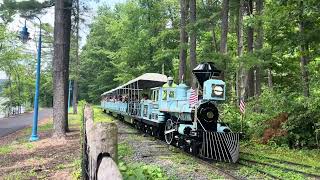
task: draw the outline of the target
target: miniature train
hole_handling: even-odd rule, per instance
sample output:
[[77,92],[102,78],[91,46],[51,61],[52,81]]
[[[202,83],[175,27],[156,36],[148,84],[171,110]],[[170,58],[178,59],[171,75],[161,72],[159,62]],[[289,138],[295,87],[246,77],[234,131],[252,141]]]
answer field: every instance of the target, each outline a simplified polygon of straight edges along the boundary
[[[232,132],[230,128],[219,119],[219,112],[217,106],[218,102],[225,101],[226,87],[225,82],[218,78],[221,72],[211,63],[201,63],[193,70],[193,74],[197,80],[198,84],[197,90],[190,88],[183,83],[172,87],[164,85],[167,81],[167,76],[155,73],[147,73],[123,85],[102,94],[101,107],[106,112],[130,123],[142,131],[161,138],[164,138],[167,143],[175,145],[197,156],[210,159],[235,163],[239,158],[239,142],[240,134]],[[147,95],[150,91],[151,98],[149,99]],[[142,99],[142,94],[145,94]]]

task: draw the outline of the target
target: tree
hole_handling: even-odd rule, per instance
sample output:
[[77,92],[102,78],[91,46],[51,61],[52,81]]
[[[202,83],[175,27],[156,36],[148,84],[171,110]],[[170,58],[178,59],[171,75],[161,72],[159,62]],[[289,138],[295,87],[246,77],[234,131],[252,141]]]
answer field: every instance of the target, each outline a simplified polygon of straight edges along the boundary
[[229,0],[223,0],[222,2],[221,19],[221,36],[220,47],[220,51],[222,54],[226,54],[227,52],[227,43],[228,29],[228,25],[229,7]]
[[[258,20],[257,25],[257,31],[256,46],[256,50],[261,50],[263,47],[264,38],[263,33],[263,24],[262,17],[264,2],[264,0],[257,0],[256,2],[257,16]],[[261,69],[261,65],[257,65],[255,68],[255,96],[259,96],[261,93],[261,78],[262,74]]]
[[[191,72],[196,66],[196,30],[196,0],[190,0],[190,20],[191,27],[190,38],[190,66]],[[191,86],[194,88],[196,88],[196,81],[194,77],[191,77]]]
[[55,11],[54,34],[54,47],[53,70],[53,110],[54,132],[54,136],[59,137],[63,137],[68,129],[68,113],[67,109],[68,105],[68,89],[69,67],[69,60],[70,42],[71,20],[71,16],[72,0],[55,0]]
[[187,15],[188,10],[187,9],[188,5],[187,0],[180,0],[180,39],[180,43],[179,66],[179,81],[182,82],[185,75],[186,68],[187,50],[186,46],[187,44],[188,39],[187,35],[188,36],[186,31]]
[[300,7],[299,26],[299,30],[301,39],[300,48],[300,62],[301,72],[301,76],[303,87],[303,93],[305,97],[309,97],[310,92],[309,91],[309,85],[308,72],[307,67],[306,67],[308,63],[307,56],[309,54],[309,50],[308,43],[304,36],[305,36],[305,29],[304,10],[304,2],[302,1],[300,1]]
[[[254,72],[254,68],[250,68],[248,72],[247,79],[248,77],[247,84],[247,89],[248,91],[247,96],[249,97],[253,97],[254,95],[254,90],[255,90],[254,86],[255,82],[254,78],[255,74]],[[254,47],[254,30],[253,25],[249,24],[247,30],[247,49],[248,53],[253,53]],[[249,16],[253,16],[253,2],[252,0],[248,0],[246,8],[247,10],[247,15]]]
[[[237,55],[240,62],[239,63],[239,70],[237,73],[237,96],[240,101],[241,97],[242,98],[244,99],[246,94],[247,78],[247,74],[246,70],[244,66],[243,60],[241,58],[243,55],[243,48],[244,50],[243,43],[243,25],[244,5],[244,0],[240,0],[238,5],[237,24]],[[238,102],[239,105],[239,100]]]

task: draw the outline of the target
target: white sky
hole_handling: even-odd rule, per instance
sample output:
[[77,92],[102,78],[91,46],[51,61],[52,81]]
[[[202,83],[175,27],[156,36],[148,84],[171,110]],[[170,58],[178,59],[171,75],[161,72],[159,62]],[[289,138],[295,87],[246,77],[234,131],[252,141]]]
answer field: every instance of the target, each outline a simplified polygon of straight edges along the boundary
[[0,71],[0,79],[6,79],[5,73]]

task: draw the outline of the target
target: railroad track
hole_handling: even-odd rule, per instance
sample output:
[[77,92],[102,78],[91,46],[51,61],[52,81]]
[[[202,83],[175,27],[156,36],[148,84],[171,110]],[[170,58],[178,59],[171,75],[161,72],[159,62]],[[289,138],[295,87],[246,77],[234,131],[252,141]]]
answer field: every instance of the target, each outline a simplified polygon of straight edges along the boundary
[[316,167],[304,164],[297,163],[289,161],[282,160],[270,157],[258,155],[250,153],[244,152],[240,152],[240,154],[243,154],[256,157],[269,160],[275,161],[279,163],[284,164],[296,166],[306,168],[315,169],[320,171],[320,167]]
[[[174,147],[168,150],[172,152],[172,154],[179,153],[183,154],[191,158],[197,162],[201,164],[205,165],[215,170],[221,175],[222,175],[227,179],[237,180],[241,180],[245,178],[243,178],[238,176],[233,173],[229,172],[221,167],[219,167],[215,165],[211,164],[215,161],[205,160],[207,159],[202,159],[193,155],[188,153],[189,152],[184,151],[178,147],[171,145],[169,145],[165,142],[159,139],[154,137],[153,142],[149,142],[150,145],[162,145],[168,148],[170,147]],[[119,120],[118,122],[123,124],[127,126],[127,127],[134,128],[132,125],[125,122]],[[138,134],[142,135],[146,133],[140,132],[140,131],[136,129],[139,133],[129,133],[132,134]],[[152,153],[152,155],[142,155],[143,157],[156,156],[156,154]],[[159,154],[162,155],[171,155],[169,154]],[[126,133],[124,132],[120,132],[124,134]]]
[[[320,176],[316,174],[304,172],[302,171],[290,168],[284,167],[277,165],[264,162],[261,162],[254,160],[242,158],[240,158],[239,164],[242,165],[251,167],[256,168],[253,166],[260,165],[265,167],[269,167],[281,170],[284,172],[292,172],[300,174],[305,176],[308,177],[319,179],[320,179]],[[278,179],[282,179],[282,178],[269,173],[257,168],[256,169],[256,170],[262,173],[264,173],[273,178]],[[246,163],[241,163],[244,162]]]
[[[227,179],[237,179],[235,180],[246,179],[243,177],[239,176],[234,173],[230,172],[230,170],[226,170],[224,167],[215,165],[213,164],[215,161],[200,158],[193,155],[183,150],[176,146],[170,145],[169,145],[165,142],[164,141],[154,137],[154,138],[153,142],[149,145],[163,145],[162,149],[164,146],[168,148],[170,147],[174,147],[174,149],[169,149],[173,154],[176,153],[180,153],[186,155],[191,158],[197,162],[201,164],[203,164],[215,170],[221,175],[222,175]],[[283,178],[275,175],[260,168],[259,167],[258,165],[274,168],[281,170],[285,172],[292,172],[300,174],[309,177],[320,179],[320,176],[316,174],[308,173],[301,171],[272,164],[253,160],[249,159],[241,158],[238,160],[240,160],[237,164],[237,165],[244,166],[248,167],[272,179],[285,179]],[[314,167],[307,165],[292,162],[270,158],[271,157],[258,156],[260,157],[286,164],[300,166],[306,168],[314,168]],[[135,132],[131,132],[127,134],[135,134],[145,135],[145,133],[138,130],[133,127],[132,125],[125,122],[119,120],[119,122],[125,125],[130,128],[132,128],[138,131],[137,133]],[[143,155],[143,157],[156,156],[158,156],[154,153],[151,154],[153,155]],[[248,153],[241,152],[242,154],[253,155],[251,156],[256,156],[256,155]],[[169,154],[159,154],[162,155],[171,155]],[[127,133],[124,132],[119,132],[125,134]]]
[[276,176],[266,171],[260,169],[253,165],[247,164],[240,162],[237,163],[240,165],[245,166],[255,170],[256,171],[269,177],[272,179],[278,179],[283,180],[281,179],[285,180],[283,178]]

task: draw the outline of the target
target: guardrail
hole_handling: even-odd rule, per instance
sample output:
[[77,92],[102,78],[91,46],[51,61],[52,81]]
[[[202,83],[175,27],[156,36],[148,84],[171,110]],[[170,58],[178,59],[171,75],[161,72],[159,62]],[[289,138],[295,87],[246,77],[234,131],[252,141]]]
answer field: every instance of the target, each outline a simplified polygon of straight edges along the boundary
[[113,122],[102,122],[94,123],[94,114],[93,110],[90,105],[85,105],[83,116],[83,163],[83,179],[96,180],[118,180],[123,179],[117,166],[118,157],[117,150],[117,144],[118,134],[117,125]]

